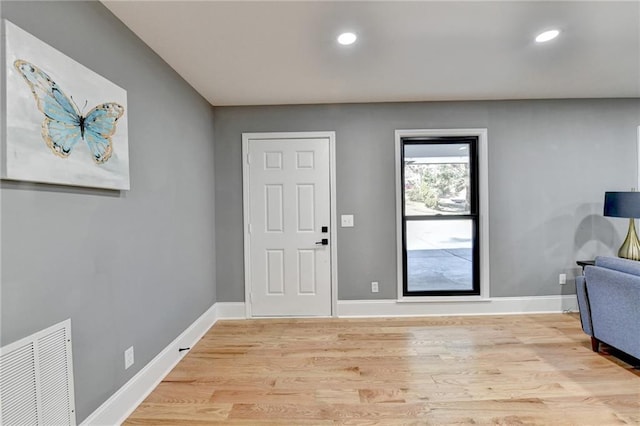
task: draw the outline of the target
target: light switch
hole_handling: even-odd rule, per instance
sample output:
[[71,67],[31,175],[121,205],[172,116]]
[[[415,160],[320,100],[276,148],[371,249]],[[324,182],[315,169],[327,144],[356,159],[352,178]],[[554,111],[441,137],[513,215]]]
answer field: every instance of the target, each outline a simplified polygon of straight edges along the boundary
[[352,215],[341,215],[341,226],[344,227],[354,227],[354,216]]

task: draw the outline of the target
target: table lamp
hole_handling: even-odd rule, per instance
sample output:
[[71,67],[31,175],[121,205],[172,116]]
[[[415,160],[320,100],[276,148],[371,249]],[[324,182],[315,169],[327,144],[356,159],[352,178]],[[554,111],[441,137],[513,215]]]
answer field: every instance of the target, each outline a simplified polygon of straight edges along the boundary
[[623,243],[618,252],[619,257],[638,261],[640,258],[640,242],[636,232],[634,218],[640,218],[640,192],[632,191],[634,192],[605,192],[604,211],[604,216],[629,218],[629,228],[626,238]]

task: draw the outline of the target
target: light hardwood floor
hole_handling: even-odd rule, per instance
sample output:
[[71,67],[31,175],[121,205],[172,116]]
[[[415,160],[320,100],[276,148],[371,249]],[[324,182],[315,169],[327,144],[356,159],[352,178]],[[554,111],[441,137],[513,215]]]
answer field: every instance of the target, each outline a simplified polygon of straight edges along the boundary
[[414,424],[593,425],[640,424],[640,371],[615,357],[591,352],[589,339],[581,330],[578,316],[564,314],[376,319],[306,319],[219,321],[126,421],[126,425],[282,424],[287,425],[359,424]]

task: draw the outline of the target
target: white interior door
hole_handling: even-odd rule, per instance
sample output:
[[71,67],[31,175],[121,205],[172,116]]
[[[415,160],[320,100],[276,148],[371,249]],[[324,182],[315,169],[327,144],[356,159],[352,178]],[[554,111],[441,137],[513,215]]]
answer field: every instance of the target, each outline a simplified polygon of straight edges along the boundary
[[333,242],[330,235],[331,220],[330,173],[330,141],[328,137],[292,137],[270,138],[246,137],[244,143],[245,155],[245,214],[248,218],[245,240],[249,247],[245,247],[245,261],[250,263],[245,267],[251,316],[330,316],[332,303],[331,292],[331,249]]

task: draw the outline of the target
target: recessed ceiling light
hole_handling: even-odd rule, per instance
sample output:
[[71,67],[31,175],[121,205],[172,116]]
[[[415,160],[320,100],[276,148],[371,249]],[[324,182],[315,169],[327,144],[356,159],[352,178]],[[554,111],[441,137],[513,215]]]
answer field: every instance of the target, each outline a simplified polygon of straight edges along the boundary
[[560,31],[555,29],[554,30],[550,30],[540,33],[535,39],[536,42],[541,43],[547,42],[554,39],[559,35]]
[[356,40],[357,38],[356,34],[350,32],[346,32],[341,34],[340,34],[337,39],[338,42],[343,45],[349,45],[353,44]]

